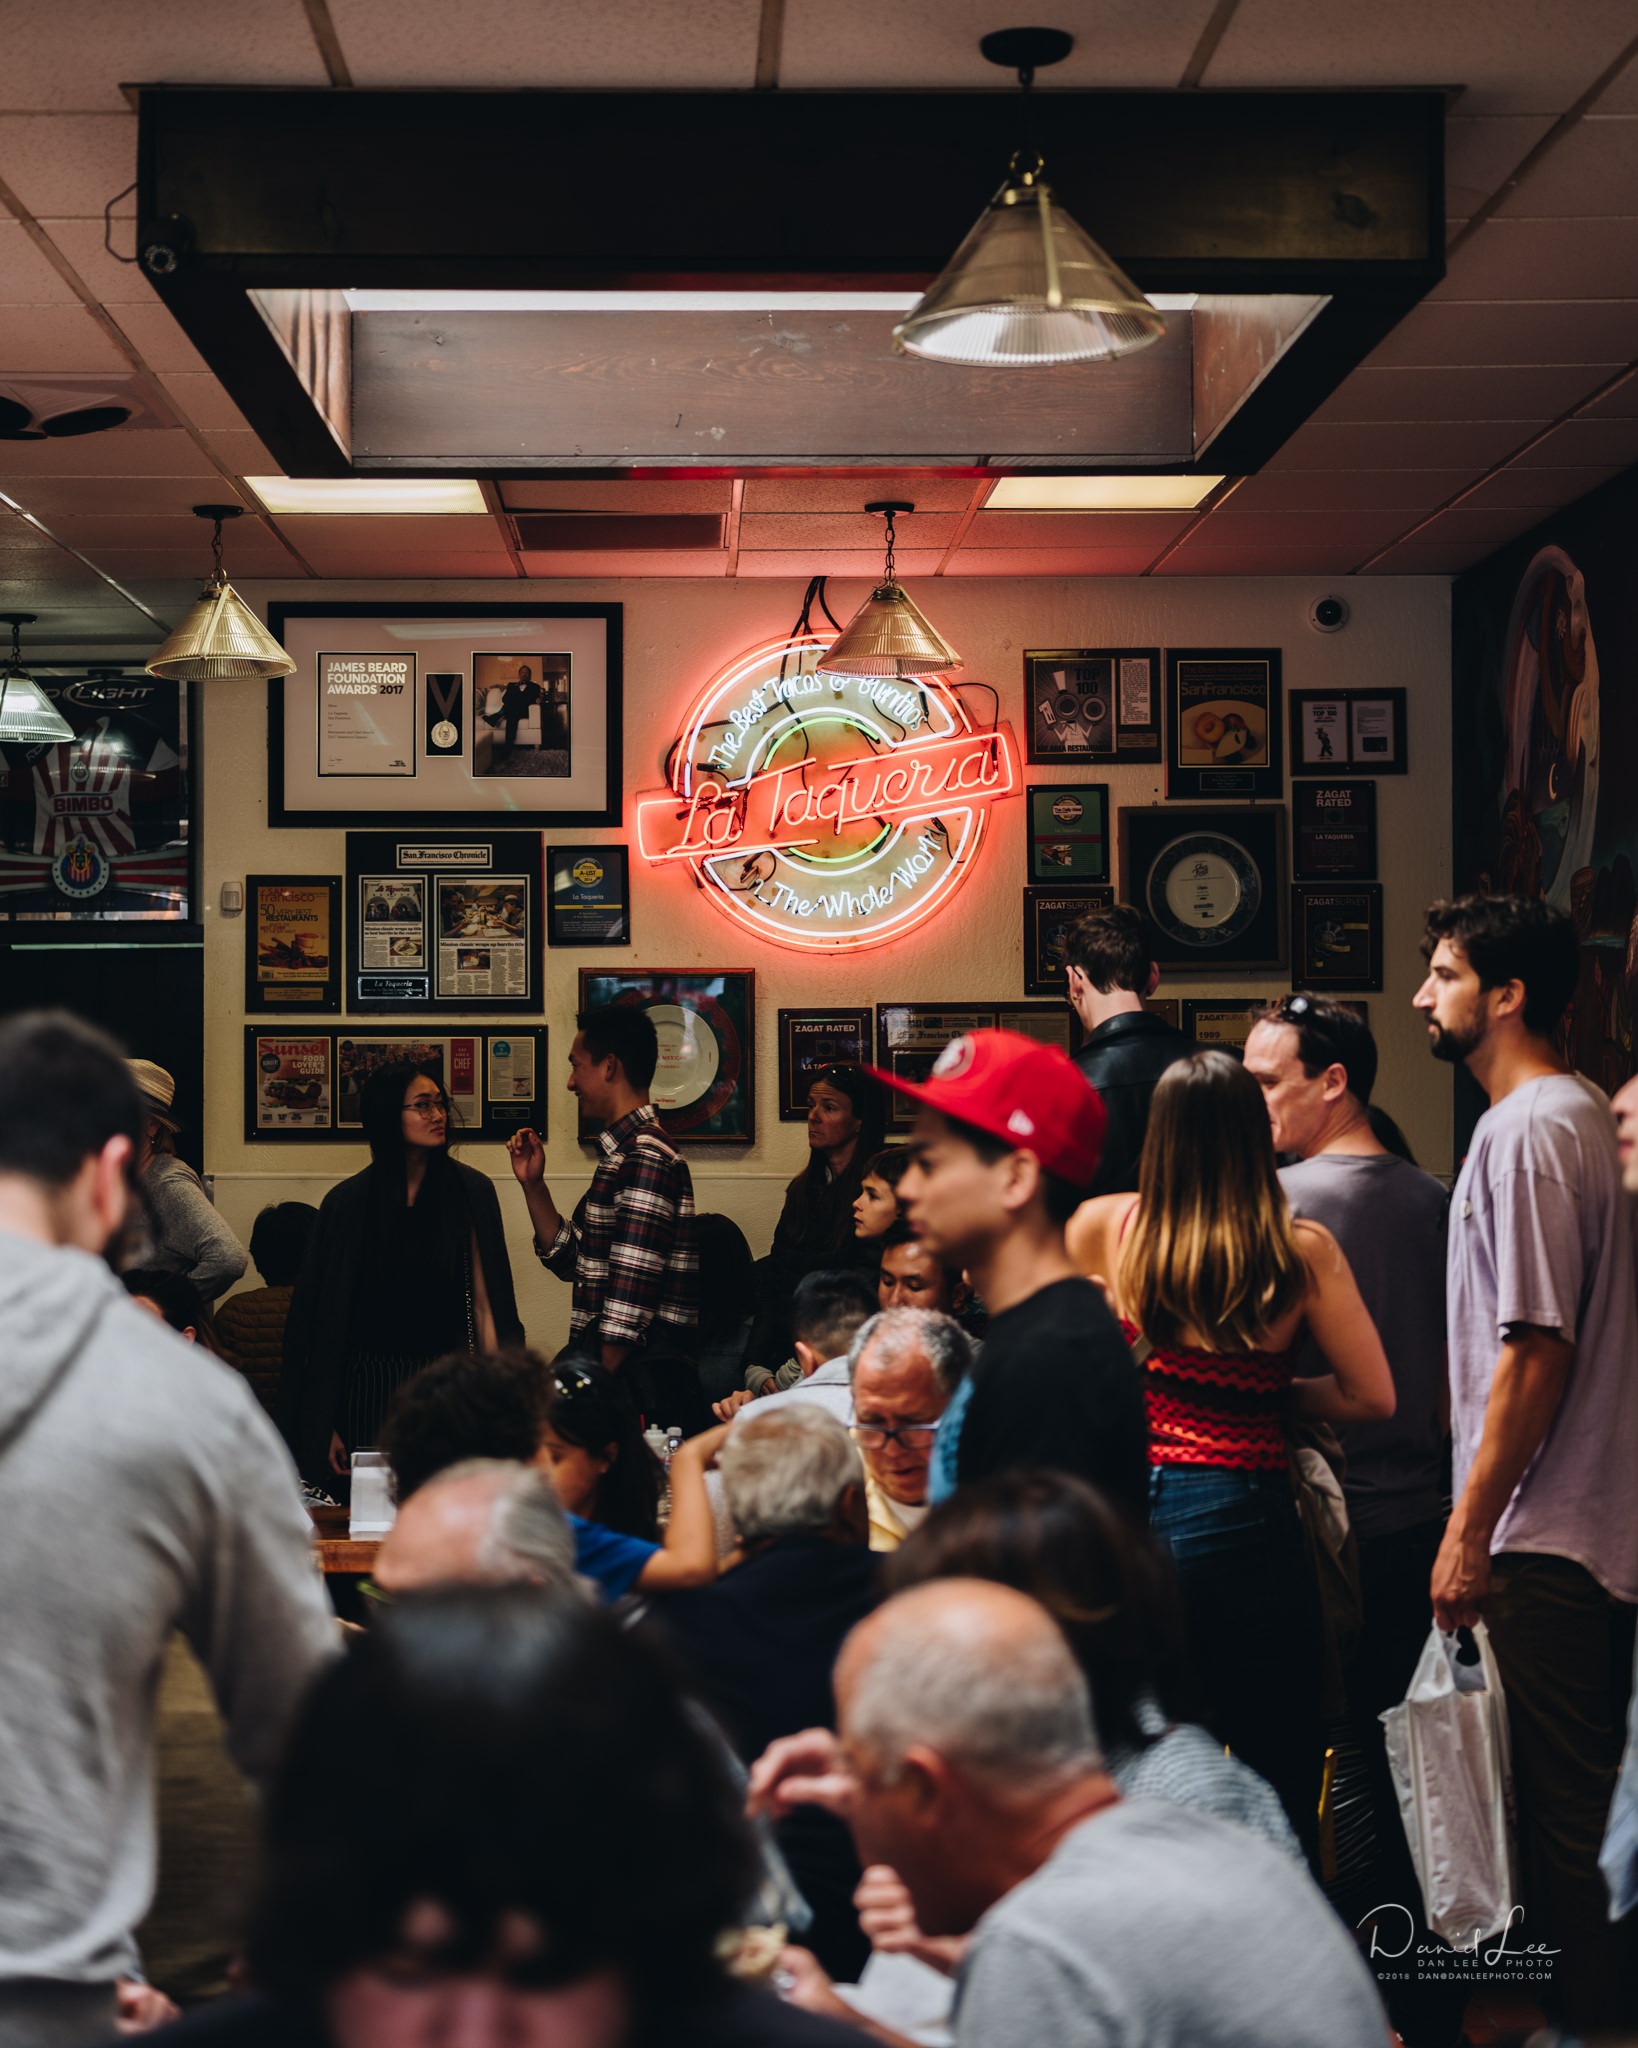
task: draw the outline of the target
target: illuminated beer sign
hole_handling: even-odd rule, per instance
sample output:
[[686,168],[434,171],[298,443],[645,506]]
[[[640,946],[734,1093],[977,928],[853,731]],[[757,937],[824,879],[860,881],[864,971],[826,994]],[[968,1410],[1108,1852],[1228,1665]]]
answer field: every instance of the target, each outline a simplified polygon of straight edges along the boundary
[[959,886],[982,843],[989,806],[1018,788],[1016,747],[1008,725],[976,726],[956,692],[943,679],[834,676],[815,672],[829,640],[805,637],[758,647],[729,665],[704,691],[680,733],[671,757],[671,788],[637,798],[637,849],[652,864],[688,863],[718,906],[741,925],[779,943],[810,948],[862,948],[899,937],[944,904]]

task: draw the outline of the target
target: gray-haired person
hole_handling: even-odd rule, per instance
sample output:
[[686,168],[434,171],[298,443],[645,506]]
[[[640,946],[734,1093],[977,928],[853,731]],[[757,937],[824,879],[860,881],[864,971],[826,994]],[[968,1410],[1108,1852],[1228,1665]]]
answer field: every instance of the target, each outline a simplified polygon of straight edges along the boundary
[[[956,2014],[956,2048],[1138,2048],[1160,2040],[1204,2048],[1381,2048],[1387,2024],[1370,1975],[1328,1902],[1290,1858],[1258,1836],[1195,1809],[1121,1798],[1100,1754],[1087,1682],[1056,1625],[1039,1605],[1012,1589],[969,1579],[921,1585],[885,1603],[849,1637],[835,1672],[841,1738],[819,1728],[775,1746],[752,1770],[752,1808],[777,1816],[808,1800],[848,1817],[861,1859],[898,1870],[928,1935],[970,1935]],[[786,1951],[797,2003],[841,2018],[848,2010],[804,1951]]]
[[403,1504],[378,1553],[372,1577],[384,1593],[398,1594],[452,1584],[536,1584],[550,1591],[587,1588],[576,1576],[574,1534],[549,1478],[533,1466],[501,1459],[472,1458],[446,1468],[418,1487]]

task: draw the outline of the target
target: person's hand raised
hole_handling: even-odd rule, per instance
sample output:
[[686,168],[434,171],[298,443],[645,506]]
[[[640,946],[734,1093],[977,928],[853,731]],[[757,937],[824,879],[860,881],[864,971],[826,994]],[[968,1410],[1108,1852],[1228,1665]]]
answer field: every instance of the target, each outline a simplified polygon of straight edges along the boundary
[[545,1149],[539,1134],[531,1127],[525,1127],[512,1135],[507,1141],[507,1150],[514,1176],[526,1188],[532,1184],[540,1184],[544,1179]]
[[747,1808],[751,1816],[780,1821],[798,1806],[813,1803],[845,1819],[854,1802],[857,1785],[835,1734],[828,1729],[814,1728],[774,1741],[750,1769]]
[[933,1937],[922,1934],[910,1894],[897,1872],[888,1865],[873,1865],[866,1867],[853,1896],[861,1930],[871,1941],[873,1948],[882,1952],[907,1954],[947,1975],[954,1975],[961,1965],[967,1945],[967,1937]]

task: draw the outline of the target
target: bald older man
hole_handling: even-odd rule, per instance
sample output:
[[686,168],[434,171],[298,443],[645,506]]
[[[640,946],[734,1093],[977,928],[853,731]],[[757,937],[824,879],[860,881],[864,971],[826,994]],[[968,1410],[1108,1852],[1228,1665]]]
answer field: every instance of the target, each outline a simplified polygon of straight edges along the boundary
[[576,1576],[576,1539],[548,1476],[528,1464],[498,1459],[470,1459],[447,1468],[417,1488],[403,1504],[378,1553],[372,1576],[381,1592],[395,1596],[453,1584],[534,1583],[553,1591],[570,1588],[589,1593],[587,1583]]
[[[988,1582],[949,1580],[920,1586],[887,1602],[850,1634],[835,1669],[840,1734],[817,1729],[773,1745],[752,1771],[752,1809],[774,1816],[805,1800],[846,1815],[862,1862],[893,1867],[908,1888],[921,1929],[933,1936],[970,1934],[956,2012],[956,2048],[1142,2048],[1161,2041],[1207,2048],[1383,2048],[1387,2025],[1369,1972],[1324,1898],[1287,1856],[1250,1832],[1191,1808],[1122,1799],[1098,1749],[1087,1682],[1054,1622],[1025,1595]],[[785,1952],[798,2003],[840,2018],[850,2013],[803,1950]],[[893,2032],[866,2020],[867,2030],[895,2042]]]

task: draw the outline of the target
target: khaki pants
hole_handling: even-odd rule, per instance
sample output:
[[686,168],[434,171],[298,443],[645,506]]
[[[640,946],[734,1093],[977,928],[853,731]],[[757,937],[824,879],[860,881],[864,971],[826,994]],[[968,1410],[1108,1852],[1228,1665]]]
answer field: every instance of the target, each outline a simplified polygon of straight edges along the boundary
[[1556,1960],[1554,1991],[1565,2023],[1577,2031],[1614,2030],[1632,2024],[1629,1960],[1632,1936],[1608,1921],[1608,1896],[1597,1862],[1620,1763],[1633,1670],[1636,1609],[1612,1598],[1583,1566],[1561,1556],[1511,1551],[1492,1558],[1492,1592],[1483,1609],[1507,1696],[1525,1916],[1514,1941],[1545,1942],[1563,1951]]

